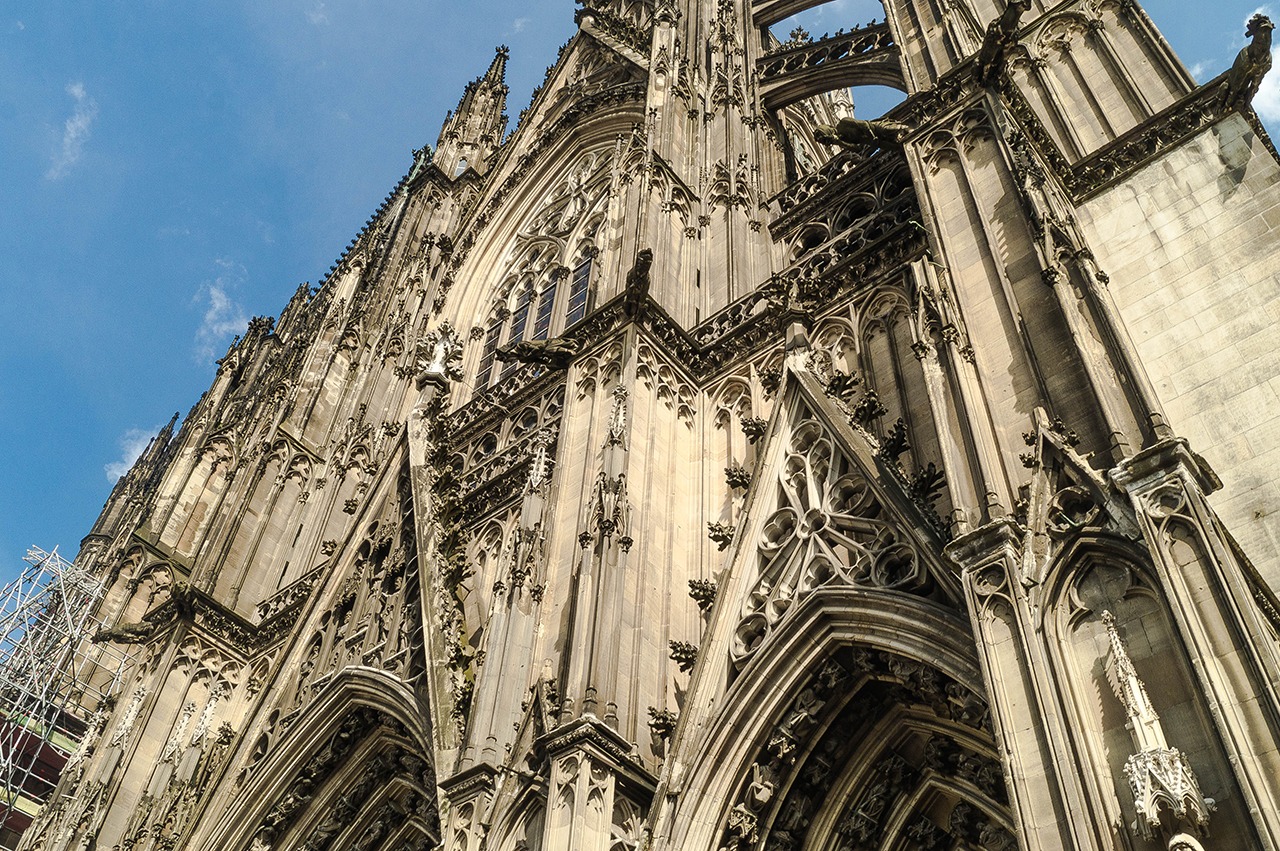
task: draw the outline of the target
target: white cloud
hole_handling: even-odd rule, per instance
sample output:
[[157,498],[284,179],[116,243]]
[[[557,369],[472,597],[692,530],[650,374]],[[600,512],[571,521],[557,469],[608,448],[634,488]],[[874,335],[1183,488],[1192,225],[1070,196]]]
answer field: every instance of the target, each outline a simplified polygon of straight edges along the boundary
[[306,16],[309,22],[315,26],[329,25],[330,21],[326,5],[324,2],[317,2],[314,7],[306,12]]
[[227,258],[219,258],[216,262],[220,271],[215,279],[202,285],[196,296],[196,302],[208,302],[201,324],[195,335],[195,354],[198,360],[211,361],[230,337],[245,330],[249,321],[242,307],[234,301],[230,293],[247,277],[247,272],[241,264]]
[[512,24],[512,31],[515,33],[519,33],[523,31],[531,20],[527,17],[521,17],[514,20]]
[[[1263,79],[1258,92],[1254,98],[1252,104],[1259,117],[1274,126],[1280,123],[1280,80],[1274,71],[1267,74]],[[1273,66],[1280,66],[1280,49],[1274,49],[1272,53]]]
[[73,99],[75,103],[72,115],[65,121],[63,135],[60,143],[53,152],[51,164],[45,176],[50,180],[60,180],[82,158],[84,147],[90,136],[93,123],[98,113],[97,102],[87,94],[82,82],[72,82],[66,87],[66,91]]
[[1208,77],[1208,75],[1212,68],[1213,63],[1209,61],[1200,61],[1195,63],[1190,67],[1189,71],[1192,77],[1198,82],[1203,83]]
[[19,31],[23,31],[27,28],[24,22],[18,19],[15,23],[16,29]]
[[104,471],[109,481],[114,482],[129,471],[158,430],[158,427],[149,431],[135,428],[128,429],[119,439],[118,443],[121,450],[121,457],[117,460],[104,465]]

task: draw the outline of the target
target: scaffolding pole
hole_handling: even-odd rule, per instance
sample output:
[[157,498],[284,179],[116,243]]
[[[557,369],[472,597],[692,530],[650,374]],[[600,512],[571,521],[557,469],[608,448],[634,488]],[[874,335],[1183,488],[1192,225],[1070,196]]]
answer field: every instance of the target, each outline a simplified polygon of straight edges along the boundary
[[24,560],[27,565],[19,577],[0,590],[0,848],[11,847],[55,789],[62,770],[86,734],[92,713],[106,709],[119,689],[130,658],[116,646],[94,644],[89,640],[102,626],[96,615],[105,590],[98,578],[51,552],[32,546]]

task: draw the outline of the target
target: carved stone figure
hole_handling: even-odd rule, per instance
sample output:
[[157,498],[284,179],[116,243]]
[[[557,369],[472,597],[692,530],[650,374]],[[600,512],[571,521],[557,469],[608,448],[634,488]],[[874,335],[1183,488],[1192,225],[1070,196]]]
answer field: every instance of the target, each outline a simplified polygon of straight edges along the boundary
[[627,275],[624,296],[623,307],[624,313],[629,319],[633,319],[640,315],[649,292],[651,283],[650,278],[650,270],[653,260],[653,249],[645,248],[638,252],[633,266]]
[[183,581],[174,581],[170,589],[170,598],[173,602],[177,613],[180,618],[187,620],[192,620],[195,614],[196,596],[196,589],[190,584]]
[[1246,34],[1252,41],[1239,52],[1228,74],[1222,102],[1223,110],[1248,108],[1258,91],[1263,78],[1271,68],[1273,63],[1271,49],[1274,25],[1270,18],[1258,12],[1247,23]]
[[884,147],[899,147],[910,128],[902,123],[885,119],[865,120],[854,118],[843,118],[834,124],[821,124],[814,129],[814,139],[828,145],[837,145],[851,149],[871,146]]
[[131,644],[142,643],[152,636],[158,628],[158,624],[148,621],[122,624],[112,628],[108,628],[97,631],[90,639],[93,643],[108,643]]
[[572,361],[577,349],[570,343],[562,340],[526,340],[517,342],[497,351],[496,356],[499,361],[535,364],[558,370],[566,369]]
[[1007,52],[1017,41],[1017,35],[1021,18],[1031,8],[1031,0],[1009,0],[1001,15],[989,24],[977,61],[975,71],[979,82],[986,87],[994,84],[1003,68]]

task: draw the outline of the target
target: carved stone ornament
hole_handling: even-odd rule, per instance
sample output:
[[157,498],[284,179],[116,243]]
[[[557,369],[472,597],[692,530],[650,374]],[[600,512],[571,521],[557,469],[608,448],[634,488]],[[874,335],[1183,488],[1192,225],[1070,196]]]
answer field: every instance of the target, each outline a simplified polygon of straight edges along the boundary
[[534,364],[557,370],[566,369],[572,361],[576,349],[571,343],[561,340],[530,340],[518,342],[496,351],[498,361]]
[[1253,15],[1247,23],[1246,34],[1252,41],[1239,52],[1228,74],[1222,102],[1224,109],[1248,108],[1260,87],[1263,78],[1272,66],[1272,32],[1275,27],[1270,18],[1260,12]]
[[1171,830],[1202,832],[1207,825],[1214,801],[1203,797],[1188,758],[1180,751],[1167,745],[1160,720],[1119,634],[1113,615],[1108,610],[1101,615],[1109,637],[1110,655],[1107,671],[1113,690],[1128,714],[1130,730],[1137,750],[1124,764],[1124,773],[1133,797],[1138,816],[1135,828],[1144,838],[1151,839]]
[[1030,8],[1031,4],[1030,0],[1009,0],[1002,14],[988,26],[975,69],[979,82],[984,85],[993,85],[1003,69],[1005,57],[1009,49],[1017,43],[1017,35],[1021,18]]
[[417,348],[415,357],[419,375],[424,378],[438,380],[457,381],[462,379],[461,363],[463,346],[462,339],[451,323],[445,321],[436,329],[427,335]]
[[833,436],[815,420],[804,420],[793,429],[778,481],[781,504],[767,519],[757,546],[759,573],[753,589],[746,597],[731,650],[735,665],[741,668],[789,611],[820,586],[837,585],[912,591],[925,587],[929,577],[912,543],[891,521],[866,480],[837,449]]
[[899,122],[884,119],[868,120],[852,118],[842,118],[835,125],[823,124],[814,129],[814,139],[828,145],[836,145],[847,148],[878,147],[898,147],[910,131],[909,127]]

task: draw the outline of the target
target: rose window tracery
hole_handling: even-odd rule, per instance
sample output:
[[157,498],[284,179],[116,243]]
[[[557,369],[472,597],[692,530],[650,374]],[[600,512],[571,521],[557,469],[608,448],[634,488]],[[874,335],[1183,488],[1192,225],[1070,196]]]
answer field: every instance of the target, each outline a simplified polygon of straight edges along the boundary
[[765,522],[756,545],[759,569],[757,582],[747,598],[731,650],[736,667],[744,665],[776,625],[806,597],[821,586],[843,586],[910,591],[923,591],[930,579],[914,546],[888,516],[864,475],[839,450],[831,434],[815,420],[803,420],[793,430],[778,474],[777,489],[779,504]]

